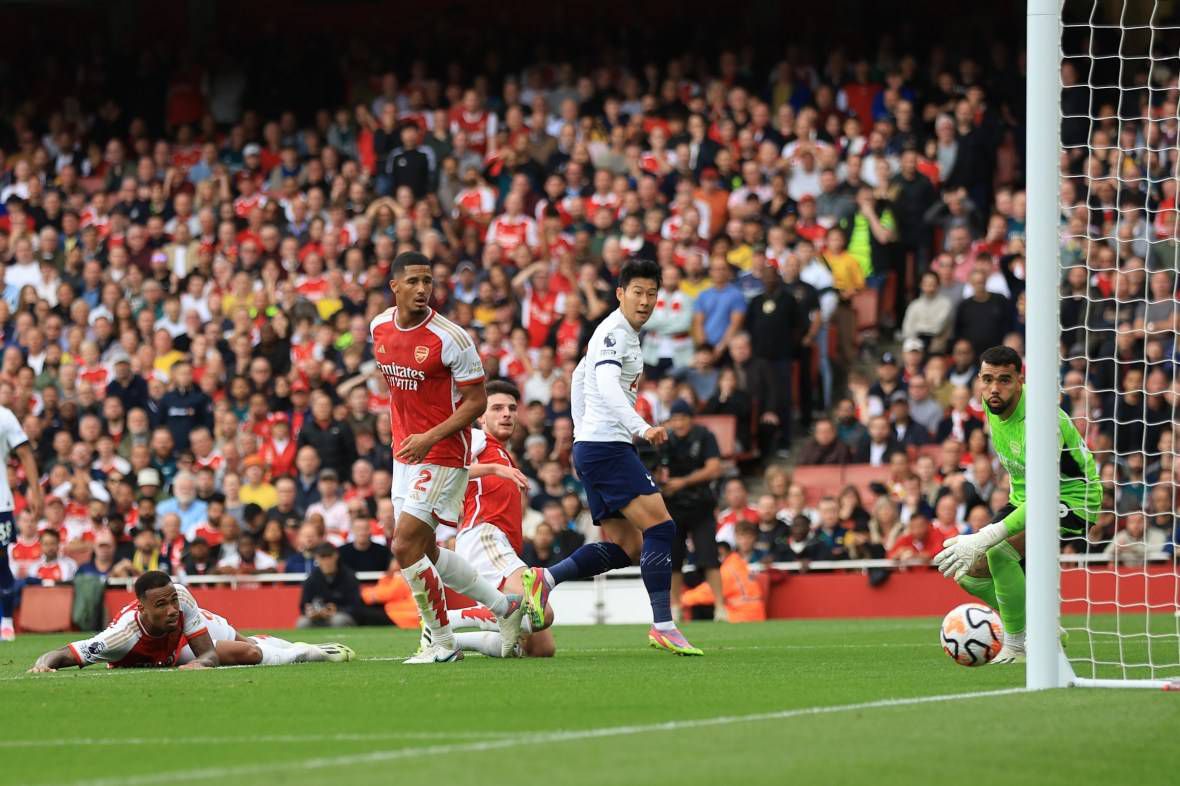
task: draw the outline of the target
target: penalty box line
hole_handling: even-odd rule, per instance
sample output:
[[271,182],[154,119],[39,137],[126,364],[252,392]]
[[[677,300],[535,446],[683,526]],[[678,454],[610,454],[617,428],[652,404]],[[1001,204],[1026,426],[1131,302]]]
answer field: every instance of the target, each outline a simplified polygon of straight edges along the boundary
[[577,730],[525,733],[508,738],[402,748],[393,750],[269,763],[179,770],[134,776],[120,775],[77,781],[73,786],[144,786],[148,784],[271,775],[279,772],[348,767],[417,757],[484,752],[529,745],[556,743],[648,733],[669,732],[734,724],[784,720],[800,717],[1001,696],[1025,692],[1024,687],[997,690],[871,701],[851,704],[791,709],[751,714]]

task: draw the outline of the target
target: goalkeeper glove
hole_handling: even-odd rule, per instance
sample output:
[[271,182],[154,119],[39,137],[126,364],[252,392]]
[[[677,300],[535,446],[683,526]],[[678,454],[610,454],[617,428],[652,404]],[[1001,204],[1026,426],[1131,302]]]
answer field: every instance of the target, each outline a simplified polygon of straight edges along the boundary
[[970,569],[988,550],[1008,537],[1007,529],[1001,521],[987,526],[976,533],[951,537],[944,542],[944,548],[933,559],[934,564],[944,576],[953,578],[957,581],[967,574]]

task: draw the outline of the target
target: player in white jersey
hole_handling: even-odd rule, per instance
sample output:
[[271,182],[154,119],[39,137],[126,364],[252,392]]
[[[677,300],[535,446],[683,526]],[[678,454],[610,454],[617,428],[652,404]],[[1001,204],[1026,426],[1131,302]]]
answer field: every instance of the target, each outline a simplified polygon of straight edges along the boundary
[[702,651],[688,643],[671,618],[670,598],[672,565],[671,554],[677,531],[656,484],[640,460],[632,440],[642,438],[657,446],[668,438],[664,427],[651,427],[634,409],[643,363],[639,332],[654,310],[660,283],[660,269],[654,261],[632,260],[623,265],[616,294],[621,305],[597,327],[574,374],[571,399],[574,424],[574,465],[585,489],[594,524],[603,528],[603,542],[586,544],[549,570],[524,574],[525,598],[530,617],[538,627],[544,622],[544,610],[550,589],[563,581],[597,575],[612,569],[639,563],[654,615],[649,644],[680,655],[702,655]]
[[60,668],[105,663],[109,668],[178,667],[188,669],[235,665],[277,665],[297,662],[320,661],[344,662],[355,658],[352,649],[340,644],[313,645],[289,642],[270,636],[242,637],[225,618],[199,608],[192,594],[161,571],[148,571],[138,578],[134,586],[136,601],[126,606],[105,630],[92,637],[43,654],[29,672],[51,672]]
[[[15,599],[15,580],[8,562],[8,547],[17,537],[14,515],[14,496],[8,482],[8,473],[0,470],[0,641],[12,641],[15,637],[13,614]],[[19,459],[27,480],[27,489],[25,497],[28,509],[36,520],[40,518],[43,506],[43,498],[39,482],[40,477],[31,446],[16,416],[10,409],[0,406],[0,468],[6,467],[11,456],[15,455]]]

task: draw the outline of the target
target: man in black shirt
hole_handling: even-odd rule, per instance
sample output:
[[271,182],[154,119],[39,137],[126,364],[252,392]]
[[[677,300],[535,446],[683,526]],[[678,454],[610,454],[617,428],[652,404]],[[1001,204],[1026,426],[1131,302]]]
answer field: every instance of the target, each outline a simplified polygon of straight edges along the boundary
[[344,422],[332,418],[332,401],[326,394],[317,393],[312,405],[312,418],[304,422],[299,435],[298,444],[300,448],[309,445],[314,448],[323,467],[334,469],[339,477],[349,477],[352,463],[355,459],[355,442],[352,432]]
[[351,527],[352,541],[343,545],[339,551],[341,563],[355,573],[368,572],[383,572],[388,569],[391,558],[390,550],[386,547],[373,542],[371,538],[371,521],[366,518],[357,518],[352,521]]
[[791,254],[782,263],[783,286],[791,293],[797,304],[795,329],[790,338],[790,344],[798,349],[794,352],[793,367],[798,380],[800,424],[805,431],[811,426],[813,412],[816,408],[813,404],[814,381],[812,377],[812,363],[816,337],[822,325],[818,292],[813,286],[800,278],[800,260]]
[[105,392],[107,396],[114,396],[121,401],[126,412],[136,407],[147,409],[149,396],[146,382],[143,377],[132,373],[131,360],[127,353],[120,350],[116,352],[113,363],[114,367],[114,377],[108,385]]
[[413,192],[415,199],[423,199],[429,191],[435,175],[436,167],[433,149],[429,147],[419,148],[420,134],[419,127],[413,123],[407,123],[400,130],[401,145],[391,152],[387,161],[386,173],[390,180],[394,194],[400,186],[409,186]]
[[959,304],[956,315],[954,332],[957,339],[965,339],[970,342],[977,356],[990,347],[1001,345],[1008,331],[1011,320],[1011,309],[1008,299],[1001,295],[987,291],[986,284],[988,276],[986,271],[978,267],[970,273],[969,282],[973,291],[973,297]]
[[335,546],[329,543],[322,543],[314,549],[315,567],[303,584],[300,601],[302,613],[297,622],[298,628],[317,627],[346,627],[355,625],[359,610],[363,605],[360,594],[360,586],[351,570],[340,565],[340,558]]
[[719,448],[715,437],[708,429],[694,423],[691,406],[679,398],[671,407],[667,442],[661,449],[660,481],[669,512],[675,522],[678,536],[673,544],[672,563],[673,569],[672,590],[673,608],[677,610],[683,585],[682,568],[687,553],[686,540],[691,535],[696,567],[704,573],[716,600],[714,618],[722,621],[726,616],[722,592],[716,543],[716,523],[713,512],[717,503],[710,484],[721,476],[722,469]]
[[763,267],[762,280],[765,290],[749,303],[744,325],[750,336],[754,356],[766,360],[773,372],[779,391],[777,417],[779,429],[779,449],[786,450],[790,444],[791,370],[797,331],[803,322],[798,302],[785,285],[777,267],[768,260]]

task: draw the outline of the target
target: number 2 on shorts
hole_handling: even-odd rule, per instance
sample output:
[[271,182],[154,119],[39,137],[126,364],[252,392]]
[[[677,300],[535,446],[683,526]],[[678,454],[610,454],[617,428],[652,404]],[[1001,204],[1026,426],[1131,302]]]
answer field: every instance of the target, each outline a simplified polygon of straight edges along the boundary
[[413,483],[413,489],[418,492],[423,494],[428,491],[427,487],[432,479],[432,474],[431,470],[425,468],[420,470],[417,480]]

